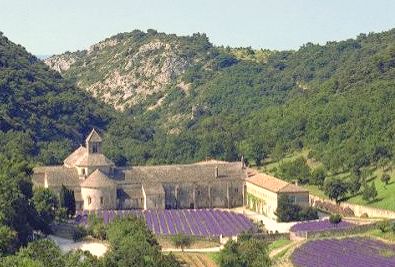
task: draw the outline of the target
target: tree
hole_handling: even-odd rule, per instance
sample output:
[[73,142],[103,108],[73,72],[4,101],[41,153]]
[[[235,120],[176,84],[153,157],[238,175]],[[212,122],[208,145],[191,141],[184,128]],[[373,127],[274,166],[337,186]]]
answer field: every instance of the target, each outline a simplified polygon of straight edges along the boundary
[[294,204],[287,195],[280,195],[279,199],[278,200],[278,205],[275,214],[277,216],[277,220],[280,222],[285,222],[296,221],[307,220],[318,219],[318,213],[316,209],[311,207],[309,207],[303,208],[298,205]]
[[381,176],[381,180],[385,185],[389,185],[388,184],[391,178],[389,174],[385,173],[383,173],[383,175]]
[[232,240],[226,243],[223,250],[221,250],[219,258],[219,263],[220,267],[245,267],[243,266],[260,267],[271,266],[271,261],[268,255],[268,250],[266,241],[253,239],[240,240],[236,242]]
[[362,193],[362,199],[366,201],[371,201],[375,199],[377,197],[378,193],[376,189],[375,184],[373,181],[370,187],[367,183],[364,187],[364,189]]
[[307,161],[302,157],[300,157],[292,161],[282,163],[279,167],[280,173],[282,177],[283,178],[287,180],[295,180],[295,179],[302,183],[305,183],[309,181],[311,177],[311,174],[309,166],[307,165]]
[[325,179],[326,175],[326,173],[323,167],[319,167],[319,168],[314,169],[311,175],[311,183],[320,187],[322,187],[324,184]]
[[47,239],[43,239],[28,243],[27,247],[21,249],[17,254],[19,257],[31,259],[40,262],[46,266],[51,267],[56,267],[65,265],[62,252],[58,246],[52,241]]
[[390,228],[391,225],[390,224],[389,220],[385,219],[386,220],[383,220],[379,222],[378,223],[377,225],[381,232],[383,233],[387,232]]
[[329,221],[329,222],[335,226],[341,222],[342,220],[342,218],[340,214],[332,214],[331,216],[330,214]]
[[64,185],[62,185],[59,196],[60,206],[61,207],[66,208],[67,212],[67,216],[73,216],[75,213],[76,206],[75,204],[75,200],[74,191],[72,190],[67,189]]
[[49,189],[45,188],[38,188],[34,190],[33,201],[35,208],[45,223],[49,225],[55,219],[56,211],[58,207],[58,199],[56,195]]
[[2,225],[0,225],[0,257],[5,255],[6,254],[13,252],[14,248],[14,244],[16,237],[16,233],[10,227]]
[[354,195],[358,193],[361,187],[361,177],[354,174],[351,174],[351,176],[349,182],[349,189],[350,193]]
[[180,265],[178,261],[170,262],[175,258],[171,255],[163,255],[160,250],[160,247],[152,232],[147,227],[144,221],[135,217],[129,217],[125,218],[117,219],[107,226],[106,236],[111,248],[107,254],[103,261],[104,266],[112,267],[113,266],[125,267],[134,266],[163,266],[169,267],[172,266],[179,267]]
[[348,185],[343,181],[339,179],[330,179],[332,180],[325,181],[324,188],[325,193],[327,194],[330,199],[335,200],[337,204],[340,202],[343,197],[347,194],[348,190]]
[[181,249],[183,252],[185,248],[190,246],[192,244],[192,240],[191,236],[186,235],[182,234],[179,234],[172,236],[172,242],[176,248],[181,248]]

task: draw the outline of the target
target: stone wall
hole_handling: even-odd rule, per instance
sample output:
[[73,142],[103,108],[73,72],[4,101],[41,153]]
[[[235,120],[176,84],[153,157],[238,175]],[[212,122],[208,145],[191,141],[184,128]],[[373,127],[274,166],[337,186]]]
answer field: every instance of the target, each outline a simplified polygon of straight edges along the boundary
[[346,211],[349,209],[353,212],[355,216],[359,217],[364,214],[366,214],[370,217],[385,218],[395,219],[395,212],[393,211],[381,209],[370,207],[354,204],[343,202],[338,205],[337,205],[335,201],[332,201],[328,199],[324,199],[317,196],[311,195],[310,196],[310,204],[313,206],[317,206],[317,202],[318,203],[322,202],[328,205],[333,205],[334,208],[338,207]]
[[165,195],[165,207],[174,209],[179,208],[224,208],[242,206],[243,202],[243,181],[214,181],[207,183],[167,183],[163,184]]
[[[116,189],[111,187],[109,188],[83,188],[85,187],[81,188],[81,194],[83,201],[83,209],[86,210],[95,210],[112,209],[116,209]],[[89,204],[89,200],[90,198],[90,202]]]

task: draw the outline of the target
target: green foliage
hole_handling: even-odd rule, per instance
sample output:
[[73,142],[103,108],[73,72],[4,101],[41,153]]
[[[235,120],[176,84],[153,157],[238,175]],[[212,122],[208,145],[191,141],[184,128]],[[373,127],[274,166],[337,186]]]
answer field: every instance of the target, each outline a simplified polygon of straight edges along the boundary
[[[83,226],[77,226],[76,230],[73,233],[73,237],[72,235],[73,241],[75,241],[76,242],[81,240],[85,237],[87,236],[88,232]],[[104,239],[103,237],[102,240]],[[95,235],[94,237],[96,237]]]
[[391,225],[389,220],[384,220],[380,221],[377,225],[378,229],[383,233],[384,233],[388,232],[391,228]]
[[74,191],[66,188],[63,184],[60,191],[59,199],[60,197],[60,207],[66,208],[66,213],[68,217],[74,216],[76,207],[75,200]]
[[62,79],[58,73],[49,70],[45,64],[29,53],[21,46],[11,42],[0,33],[0,154],[11,155],[19,155],[26,159],[34,159],[46,164],[59,164],[70,151],[73,145],[80,144],[84,135],[94,126],[101,128],[105,126],[111,117],[110,109],[106,108],[81,90],[76,88],[72,83]]
[[292,161],[282,163],[279,167],[280,175],[283,178],[289,181],[296,180],[300,182],[301,183],[307,183],[311,178],[311,171],[306,161],[303,157],[300,157]]
[[32,237],[33,229],[37,230],[48,231],[47,225],[40,217],[32,204],[33,200],[32,184],[30,180],[31,169],[26,161],[16,158],[7,159],[0,154],[0,225],[5,225],[9,227],[18,234],[17,235],[14,246],[16,248],[26,243]]
[[375,199],[377,197],[378,193],[376,189],[375,182],[372,182],[371,186],[370,186],[366,183],[363,190],[362,195],[363,200],[367,201],[371,201]]
[[193,242],[192,237],[187,235],[182,234],[178,234],[173,236],[172,236],[171,240],[175,247],[180,248],[183,252],[185,248],[189,247],[192,243]]
[[391,179],[390,175],[387,173],[383,173],[383,175],[381,176],[381,180],[385,185],[389,185],[388,184]]
[[0,257],[5,255],[6,254],[13,252],[14,249],[13,246],[15,242],[16,234],[10,227],[2,225],[0,225]]
[[323,167],[319,167],[315,169],[314,169],[311,175],[311,177],[309,183],[312,184],[316,185],[320,187],[323,187],[326,176],[327,175],[324,168]]
[[65,264],[64,260],[62,256],[62,252],[58,246],[52,241],[44,239],[35,241],[28,244],[27,247],[21,249],[17,254],[19,257],[31,259],[40,262],[46,266],[53,267],[64,266]]
[[261,240],[254,239],[250,239],[237,242],[233,241],[229,241],[221,251],[219,257],[219,267],[234,267],[251,266],[256,267],[260,266],[262,267],[267,266],[271,266],[271,262],[268,253],[268,248],[266,242]]
[[302,207],[293,203],[293,201],[286,195],[280,195],[280,196],[278,200],[278,205],[276,210],[275,213],[279,222],[285,222],[298,221],[318,219],[318,212],[315,208],[309,207]]
[[140,219],[133,217],[128,217],[121,219],[117,219],[108,226],[106,233],[107,239],[110,244],[111,250],[104,259],[104,266],[137,266],[180,266],[180,264],[174,260],[174,255],[164,255],[160,252],[160,248],[157,241],[151,231],[146,227],[145,222]]
[[105,240],[107,238],[106,234],[107,230],[107,226],[104,224],[103,219],[102,219],[98,217],[94,214],[90,214],[88,218],[88,233],[94,237],[101,240]]
[[344,198],[348,191],[348,187],[347,183],[339,179],[331,179],[326,181],[325,180],[324,188],[325,194],[327,194],[330,199],[335,200],[337,204],[338,203]]
[[330,223],[334,225],[335,225],[339,224],[342,220],[342,218],[340,214],[331,214],[329,218]]
[[56,195],[50,189],[46,188],[38,188],[34,190],[33,200],[34,206],[39,215],[44,222],[49,225],[55,219],[56,211],[58,208],[58,199]]

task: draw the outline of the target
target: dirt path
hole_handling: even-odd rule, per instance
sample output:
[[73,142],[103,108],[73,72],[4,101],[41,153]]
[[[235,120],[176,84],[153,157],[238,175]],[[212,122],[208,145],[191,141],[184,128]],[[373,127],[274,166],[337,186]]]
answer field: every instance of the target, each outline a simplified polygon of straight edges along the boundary
[[272,258],[276,256],[278,254],[294,245],[295,245],[296,242],[294,242],[296,241],[292,242],[282,247],[275,249],[270,252],[269,257]]
[[[203,253],[218,252],[223,248],[219,246],[218,247],[204,248],[193,248],[187,249],[189,248],[184,249],[184,252],[193,253]],[[182,250],[178,248],[162,248],[162,252],[182,252]]]
[[217,267],[216,263],[209,257],[206,254],[202,253],[190,253],[186,252],[182,253],[183,252],[178,252],[173,254],[179,259],[182,264],[182,266],[189,267]]

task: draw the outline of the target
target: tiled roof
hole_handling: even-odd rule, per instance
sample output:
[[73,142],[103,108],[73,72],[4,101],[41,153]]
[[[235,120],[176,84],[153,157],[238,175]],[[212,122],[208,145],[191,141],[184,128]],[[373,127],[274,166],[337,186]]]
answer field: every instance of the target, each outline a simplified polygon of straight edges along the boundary
[[86,178],[86,180],[81,183],[81,187],[96,188],[100,188],[115,187],[116,185],[114,181],[112,180],[105,174],[98,169],[95,170],[95,171]]
[[[205,182],[219,180],[224,180],[243,179],[246,177],[245,170],[241,168],[240,162],[220,163],[219,162],[215,164],[211,163],[186,164],[182,165],[171,165],[149,166],[135,166],[124,170],[125,178],[125,182],[199,182],[203,181]],[[218,177],[215,177],[215,170],[218,166]]]
[[63,166],[46,166],[44,167],[37,167],[33,169],[34,173],[33,178],[33,183],[43,185],[44,179],[46,175],[48,186],[59,186],[63,185],[69,188],[79,187],[80,183],[79,177],[76,168],[67,168]]
[[75,166],[113,166],[114,164],[112,161],[107,158],[104,154],[98,153],[94,153],[90,154],[86,152],[87,153],[82,154],[82,156],[75,162]]
[[[141,186],[144,185],[147,195],[154,191],[159,192],[163,191],[162,183],[176,183],[201,182],[205,183],[210,182],[242,180],[246,178],[246,170],[241,168],[240,162],[232,162],[228,163],[222,162],[210,162],[205,163],[177,165],[145,166],[135,166],[122,169],[116,169],[113,179],[107,177],[103,180],[119,184],[125,191],[125,193],[138,194],[142,194]],[[43,184],[45,173],[47,174],[49,186],[59,186],[63,185],[73,187],[79,187],[81,182],[78,176],[76,168],[67,168],[63,166],[56,166],[52,167],[38,167],[34,169],[34,180],[38,184]],[[93,173],[81,184],[86,186]],[[218,177],[215,177],[215,170],[218,166]],[[99,155],[101,154],[89,154],[91,155]]]
[[102,142],[102,139],[95,129],[92,129],[91,133],[90,133],[86,139],[86,142]]
[[81,146],[77,149],[64,160],[64,164],[67,166],[72,167],[74,167],[76,163],[83,155],[87,153],[87,149],[85,147]]
[[248,172],[248,177],[246,181],[268,190],[276,193],[281,192],[307,192],[307,190],[282,180],[270,175],[263,173],[259,173],[254,170],[249,169]]

